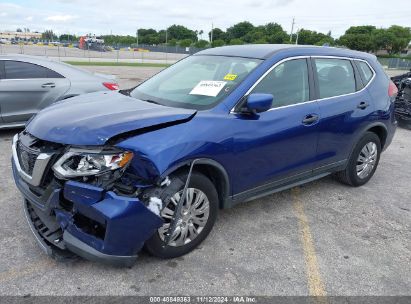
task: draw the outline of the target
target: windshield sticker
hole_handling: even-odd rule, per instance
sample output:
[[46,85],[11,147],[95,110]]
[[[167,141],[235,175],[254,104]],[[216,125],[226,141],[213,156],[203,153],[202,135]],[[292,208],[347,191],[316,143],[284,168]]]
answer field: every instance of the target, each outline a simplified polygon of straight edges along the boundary
[[222,89],[223,89],[227,82],[223,81],[200,81],[192,90],[189,94],[192,95],[199,95],[216,97]]
[[233,81],[237,78],[238,75],[234,74],[230,74],[230,73],[226,75],[225,74],[224,80]]

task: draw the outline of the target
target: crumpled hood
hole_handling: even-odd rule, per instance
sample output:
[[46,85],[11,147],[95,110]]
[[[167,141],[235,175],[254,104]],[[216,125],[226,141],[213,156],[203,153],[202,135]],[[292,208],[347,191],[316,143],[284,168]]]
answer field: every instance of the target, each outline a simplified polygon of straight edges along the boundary
[[26,128],[29,133],[40,139],[58,143],[76,145],[102,145],[109,139],[114,136],[124,133],[163,124],[178,122],[184,122],[197,112],[193,110],[167,107],[142,101],[134,98],[123,95],[117,92],[96,92],[71,98],[67,100],[59,102],[39,112],[28,124]]

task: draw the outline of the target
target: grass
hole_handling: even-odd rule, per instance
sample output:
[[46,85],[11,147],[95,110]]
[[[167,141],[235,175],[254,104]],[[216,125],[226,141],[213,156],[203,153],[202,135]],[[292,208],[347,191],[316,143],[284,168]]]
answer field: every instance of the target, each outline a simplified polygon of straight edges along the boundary
[[97,62],[89,61],[91,62],[85,61],[64,61],[64,62],[72,65],[85,66],[117,66],[138,67],[166,67],[170,66],[170,64],[150,63],[142,63],[122,62]]

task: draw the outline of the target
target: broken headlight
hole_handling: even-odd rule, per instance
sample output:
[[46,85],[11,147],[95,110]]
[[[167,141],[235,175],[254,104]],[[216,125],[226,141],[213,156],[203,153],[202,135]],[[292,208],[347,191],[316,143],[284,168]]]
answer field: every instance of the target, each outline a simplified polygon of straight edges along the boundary
[[133,157],[133,153],[128,151],[94,150],[74,149],[70,149],[54,164],[53,169],[57,176],[64,179],[77,177],[92,176],[100,175],[112,171],[119,169],[125,169],[128,165]]

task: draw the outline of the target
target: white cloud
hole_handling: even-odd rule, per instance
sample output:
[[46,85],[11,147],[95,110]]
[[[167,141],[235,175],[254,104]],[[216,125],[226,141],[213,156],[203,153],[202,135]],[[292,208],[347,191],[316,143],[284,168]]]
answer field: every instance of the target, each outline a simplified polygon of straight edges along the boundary
[[69,15],[52,15],[54,16],[49,16],[44,19],[45,21],[62,22],[66,22],[77,18],[77,16]]
[[246,20],[256,25],[262,25],[271,22],[277,22],[287,31],[291,31],[291,23],[294,16],[296,23],[294,29],[302,28],[314,30],[326,33],[331,30],[333,37],[339,37],[350,25],[370,24],[380,27],[388,27],[393,24],[405,26],[410,26],[409,12],[405,10],[398,11],[398,7],[408,7],[409,0],[397,0],[396,5],[387,7],[386,2],[371,0],[308,0],[209,0],[205,1],[161,0],[116,0],[115,5],[108,8],[106,1],[96,0],[24,0],[24,7],[11,3],[15,0],[0,0],[0,30],[12,30],[25,27],[35,30],[42,31],[49,29],[63,33],[69,33],[80,35],[87,33],[102,34],[126,34],[135,35],[136,28],[153,28],[157,30],[164,29],[173,24],[178,24],[186,26],[194,30],[202,30],[207,34],[211,28],[211,22],[216,27],[225,29],[238,22]]

